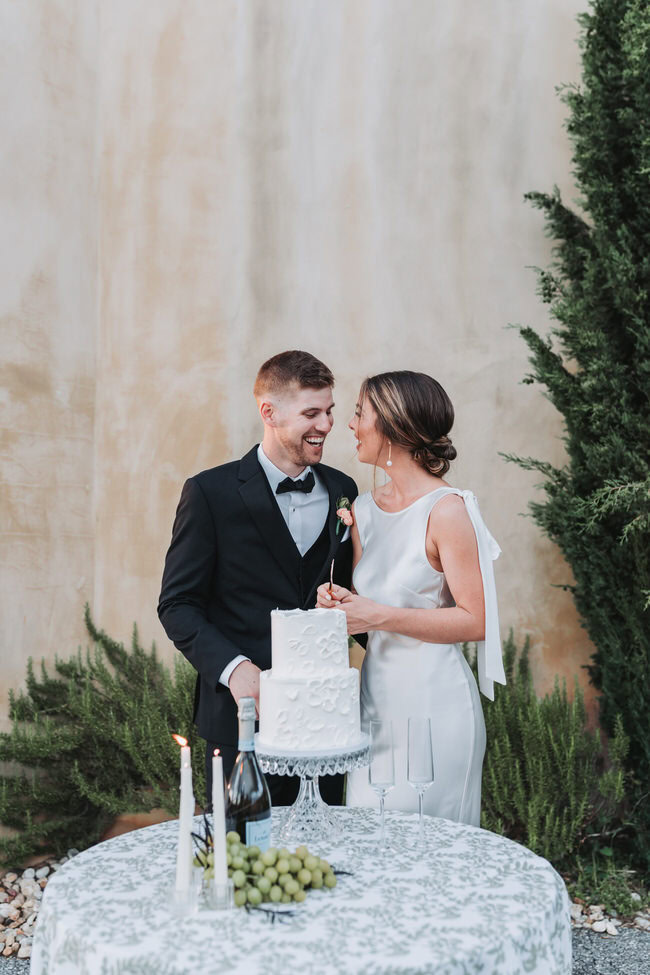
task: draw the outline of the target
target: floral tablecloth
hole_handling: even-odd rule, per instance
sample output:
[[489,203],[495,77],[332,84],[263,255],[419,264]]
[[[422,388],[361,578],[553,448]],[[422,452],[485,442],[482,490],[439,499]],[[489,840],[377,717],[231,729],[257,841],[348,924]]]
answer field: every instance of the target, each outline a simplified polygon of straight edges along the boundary
[[[249,975],[294,975],[301,972],[370,975],[531,975],[568,975],[571,970],[571,940],[568,897],[562,880],[549,863],[520,845],[486,831],[440,819],[426,818],[426,850],[417,847],[417,815],[388,812],[387,828],[392,849],[382,857],[377,850],[377,813],[372,809],[340,809],[341,832],[335,848],[314,850],[338,868],[352,871],[352,876],[340,875],[336,889],[310,891],[293,916],[274,924],[263,914],[236,908],[225,913],[202,909],[188,917],[175,916],[167,901],[174,877],[177,824],[176,820],[122,835],[91,848],[64,865],[46,886],[33,946],[31,975],[215,975],[222,972]],[[275,827],[283,811],[274,810]]]

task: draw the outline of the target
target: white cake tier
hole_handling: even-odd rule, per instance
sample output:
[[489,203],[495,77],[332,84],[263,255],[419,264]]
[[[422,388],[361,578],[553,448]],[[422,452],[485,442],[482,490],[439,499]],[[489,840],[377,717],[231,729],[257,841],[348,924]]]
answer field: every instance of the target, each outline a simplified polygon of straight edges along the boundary
[[341,610],[317,609],[305,611],[297,609],[288,611],[276,610],[271,613],[272,657],[272,669],[275,677],[312,677],[345,672],[349,667],[348,641],[346,616]]
[[360,737],[359,676],[357,669],[348,668],[344,672],[329,676],[304,679],[276,676],[275,671],[265,671],[260,674],[260,706],[259,741],[271,748],[285,748],[295,751],[322,751],[356,744]]

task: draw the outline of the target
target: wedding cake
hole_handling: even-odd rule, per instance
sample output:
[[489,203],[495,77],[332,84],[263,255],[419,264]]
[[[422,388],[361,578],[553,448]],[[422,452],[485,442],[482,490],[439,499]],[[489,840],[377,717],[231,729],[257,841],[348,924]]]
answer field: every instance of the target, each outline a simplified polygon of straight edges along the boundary
[[272,649],[272,669],[260,673],[259,713],[259,744],[271,749],[305,752],[327,751],[356,745],[360,739],[359,684],[358,671],[349,667],[346,615],[342,611],[331,609],[276,611],[271,612]]

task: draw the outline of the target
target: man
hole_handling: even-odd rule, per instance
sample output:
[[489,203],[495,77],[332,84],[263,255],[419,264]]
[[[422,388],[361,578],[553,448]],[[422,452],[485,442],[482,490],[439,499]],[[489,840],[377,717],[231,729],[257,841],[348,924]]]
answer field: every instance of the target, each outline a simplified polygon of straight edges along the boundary
[[[350,587],[352,554],[348,531],[337,533],[337,501],[342,495],[353,501],[358,492],[353,480],[339,471],[321,464],[324,442],[333,425],[333,374],[324,364],[307,352],[289,351],[274,356],[261,366],[253,389],[264,426],[264,439],[241,459],[203,472],[186,480],[179,503],[165,565],[157,613],[169,637],[197,671],[194,718],[200,735],[207,740],[206,761],[207,796],[211,796],[211,759],[215,746],[222,751],[225,778],[229,777],[237,752],[237,701],[244,695],[259,700],[259,671],[271,668],[271,610],[315,607],[317,586],[328,578],[331,561],[335,559],[335,581]],[[298,781],[295,777],[267,776],[273,804],[290,804],[297,794]],[[326,776],[321,781],[322,797],[331,803],[341,803],[342,776]]]

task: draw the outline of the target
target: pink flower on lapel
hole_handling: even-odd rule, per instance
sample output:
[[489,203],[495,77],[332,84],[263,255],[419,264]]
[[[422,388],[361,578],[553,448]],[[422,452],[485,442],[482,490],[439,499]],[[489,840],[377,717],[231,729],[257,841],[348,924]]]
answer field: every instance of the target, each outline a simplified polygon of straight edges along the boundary
[[351,509],[351,503],[347,497],[341,496],[336,501],[337,509],[336,513],[338,519],[336,529],[336,533],[338,536],[341,526],[344,525],[350,527],[355,523]]

